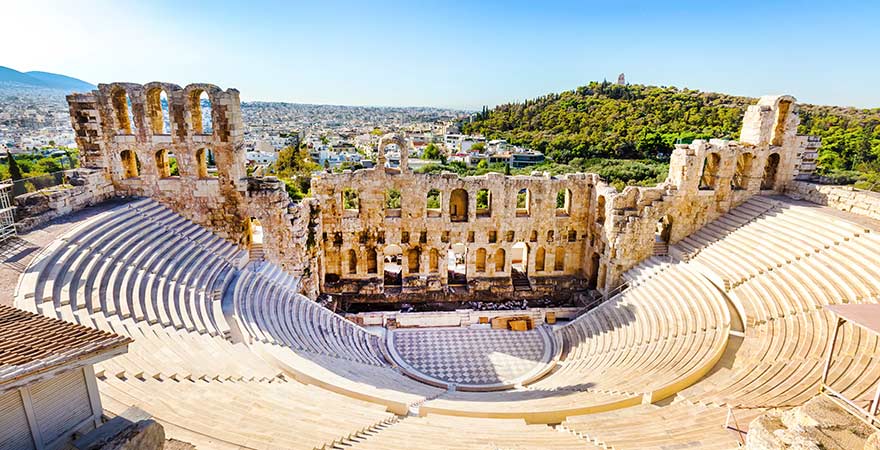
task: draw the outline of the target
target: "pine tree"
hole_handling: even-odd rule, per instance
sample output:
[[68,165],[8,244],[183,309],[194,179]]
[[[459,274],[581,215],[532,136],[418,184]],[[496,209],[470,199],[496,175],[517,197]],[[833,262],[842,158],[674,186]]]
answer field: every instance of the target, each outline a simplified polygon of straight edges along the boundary
[[13,181],[21,180],[23,177],[20,168],[11,153],[7,149],[7,160],[8,162],[10,175]]

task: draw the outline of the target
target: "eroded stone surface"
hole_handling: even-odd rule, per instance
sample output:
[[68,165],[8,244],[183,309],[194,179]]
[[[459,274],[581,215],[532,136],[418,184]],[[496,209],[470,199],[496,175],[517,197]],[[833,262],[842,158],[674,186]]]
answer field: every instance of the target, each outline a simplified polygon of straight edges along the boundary
[[746,447],[751,450],[802,449],[806,450],[833,449],[857,449],[868,448],[868,442],[874,430],[857,418],[842,409],[827,397],[819,395],[801,406],[786,410],[774,409],[757,418],[750,424]]
[[[249,245],[251,218],[262,224],[266,259],[303,278],[303,292],[314,298],[320,291],[350,297],[359,302],[442,301],[455,300],[494,301],[553,298],[576,302],[579,296],[593,290],[607,293],[622,283],[621,274],[654,253],[657,239],[674,243],[759,192],[781,193],[798,168],[798,110],[791,96],[766,96],[746,110],[740,141],[713,140],[675,146],[667,180],[656,187],[627,187],[619,193],[594,174],[507,176],[496,174],[462,178],[454,174],[416,174],[407,169],[407,152],[403,150],[399,169],[383,168],[384,146],[394,144],[404,150],[409,145],[401,135],[391,133],[380,140],[378,168],[322,175],[312,179],[314,199],[293,205],[282,184],[271,178],[246,178],[239,91],[206,84],[177,85],[157,82],[144,85],[129,83],[102,84],[92,93],[67,96],[84,167],[100,171],[116,195],[139,195],[157,199],[189,219],[242,246]],[[176,157],[180,175],[170,176],[168,160]],[[209,153],[216,161],[216,175],[205,167]],[[385,206],[391,192],[399,197],[399,207]],[[168,97],[166,112],[158,101],[163,92]],[[198,98],[205,93],[210,109]]]

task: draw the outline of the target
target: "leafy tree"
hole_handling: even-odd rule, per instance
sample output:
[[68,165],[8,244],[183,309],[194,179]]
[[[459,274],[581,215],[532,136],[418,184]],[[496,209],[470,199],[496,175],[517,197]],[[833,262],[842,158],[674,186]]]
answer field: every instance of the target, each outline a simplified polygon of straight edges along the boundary
[[481,152],[485,151],[486,145],[484,142],[478,142],[473,144],[470,148],[471,151],[476,152]]
[[428,144],[423,152],[423,158],[431,160],[437,160],[441,159],[441,153],[439,148],[432,142]]
[[312,160],[306,149],[302,147],[287,146],[280,151],[277,159],[274,165],[275,172],[281,176],[309,175],[312,172],[319,169],[317,165]]

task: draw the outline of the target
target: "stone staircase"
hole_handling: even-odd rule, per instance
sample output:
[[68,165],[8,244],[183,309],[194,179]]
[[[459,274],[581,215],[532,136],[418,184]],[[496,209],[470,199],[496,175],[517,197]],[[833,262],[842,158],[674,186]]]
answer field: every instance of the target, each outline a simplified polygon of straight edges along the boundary
[[262,244],[253,243],[250,247],[249,252],[249,261],[265,261],[265,256]]
[[512,268],[511,273],[511,280],[515,291],[531,291],[531,285],[527,274]]
[[667,256],[669,253],[669,247],[668,243],[661,241],[655,241],[653,248],[653,256]]

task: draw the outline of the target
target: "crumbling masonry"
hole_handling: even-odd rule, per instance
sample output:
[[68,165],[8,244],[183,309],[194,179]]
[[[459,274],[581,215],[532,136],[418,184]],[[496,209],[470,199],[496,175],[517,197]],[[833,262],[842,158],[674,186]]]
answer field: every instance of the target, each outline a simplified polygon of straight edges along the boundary
[[407,149],[407,141],[395,133],[381,138],[376,168],[315,176],[311,185],[315,197],[294,205],[281,183],[273,178],[246,178],[239,91],[206,84],[189,85],[105,83],[90,93],[67,96],[84,166],[102,173],[117,195],[147,196],[159,200],[190,219],[243,246],[250,245],[250,225],[254,219],[263,227],[265,257],[303,279],[303,291],[313,298],[321,292],[332,293],[357,303],[566,298],[593,290],[606,294],[621,283],[621,273],[756,194],[782,193],[799,172],[798,109],[792,96],[763,97],[745,113],[740,141],[713,140],[675,146],[666,182],[654,187],[627,187],[619,193],[595,174],[508,176],[497,174],[463,178],[451,173],[418,175],[409,170],[405,151],[401,152],[400,168],[384,168],[384,147],[391,144]]

